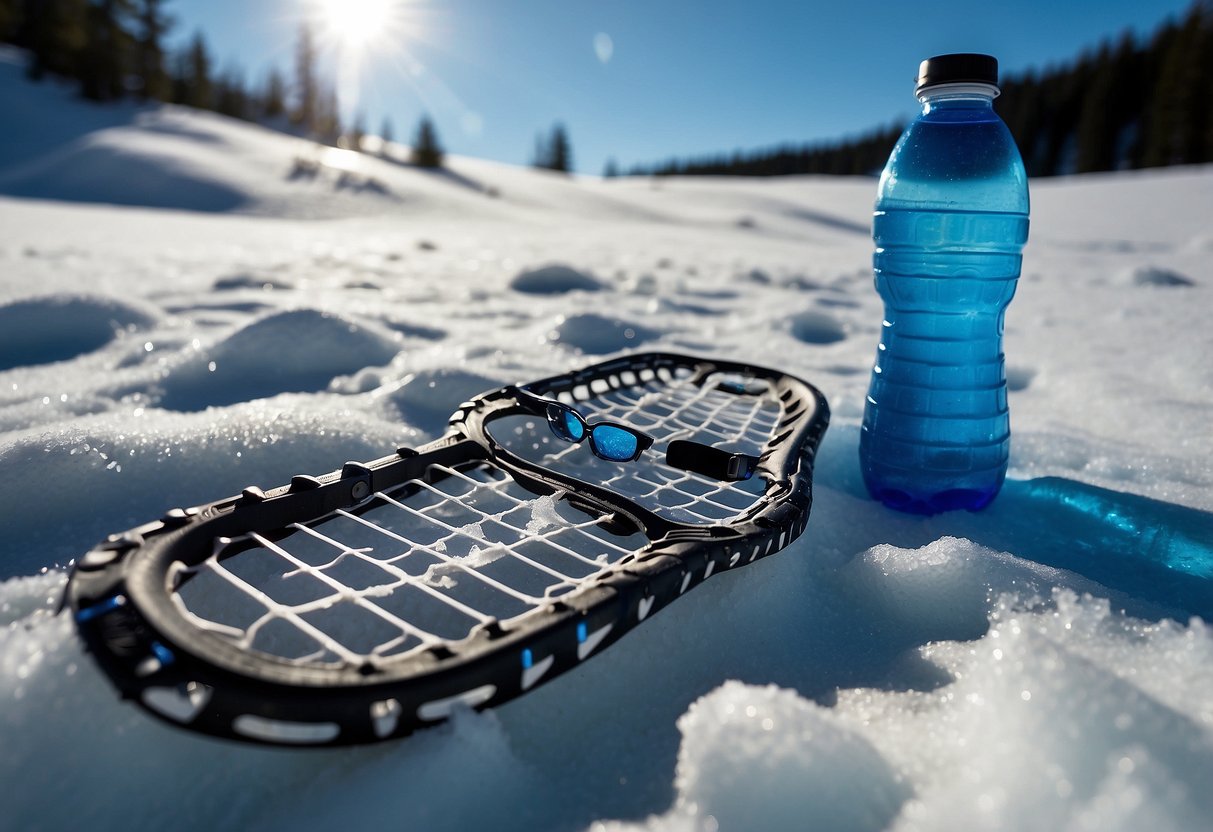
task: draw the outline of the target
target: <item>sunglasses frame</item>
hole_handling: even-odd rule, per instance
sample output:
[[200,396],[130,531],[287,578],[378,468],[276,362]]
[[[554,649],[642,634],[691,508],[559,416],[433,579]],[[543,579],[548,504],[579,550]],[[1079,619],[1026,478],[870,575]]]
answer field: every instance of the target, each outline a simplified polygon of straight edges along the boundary
[[[576,408],[558,401],[544,400],[546,417],[553,434],[560,440],[574,444],[581,444],[588,437],[591,451],[598,458],[612,462],[634,462],[655,443],[655,438],[641,431],[618,422],[602,420],[590,423]],[[629,458],[619,458],[608,455],[601,450],[594,436],[596,430],[604,427],[613,428],[624,432],[634,437],[637,442],[636,450]],[[582,428],[581,438],[573,438],[562,433],[556,426],[571,414]]]
[[[575,408],[565,403],[533,392],[517,385],[504,387],[505,394],[513,398],[519,410],[545,418],[553,434],[561,441],[579,445],[589,436],[591,450],[597,458],[612,462],[634,462],[655,443],[655,438],[633,427],[615,421],[596,421],[591,423]],[[737,481],[750,479],[762,464],[762,458],[742,453],[736,453],[694,441],[678,439],[670,441],[664,462],[673,468],[692,472],[717,481]],[[594,439],[593,432],[598,427],[611,427],[623,431],[637,438],[637,451],[629,459],[616,459],[603,454]],[[556,427],[570,413],[582,428],[582,435],[579,439],[567,436]],[[721,385],[719,389],[739,396],[748,392]]]

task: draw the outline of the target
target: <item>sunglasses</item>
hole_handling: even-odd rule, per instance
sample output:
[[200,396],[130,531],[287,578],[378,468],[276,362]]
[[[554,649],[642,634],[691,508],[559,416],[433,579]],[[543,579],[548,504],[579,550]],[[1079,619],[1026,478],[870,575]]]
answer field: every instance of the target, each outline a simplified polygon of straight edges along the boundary
[[591,451],[597,458],[617,462],[628,462],[637,460],[642,453],[654,444],[654,437],[617,422],[601,421],[590,424],[574,407],[555,401],[543,399],[544,413],[551,431],[557,438],[570,443],[579,444],[588,438]]
[[[570,405],[534,394],[520,387],[514,387],[509,390],[524,409],[536,415],[544,415],[553,434],[562,441],[579,444],[588,438],[591,451],[598,458],[614,462],[634,462],[655,443],[654,437],[621,423],[608,421],[590,422]],[[672,467],[697,473],[718,480],[749,480],[759,465],[759,458],[747,454],[733,453],[704,444],[687,440],[674,440],[668,444],[666,463]]]

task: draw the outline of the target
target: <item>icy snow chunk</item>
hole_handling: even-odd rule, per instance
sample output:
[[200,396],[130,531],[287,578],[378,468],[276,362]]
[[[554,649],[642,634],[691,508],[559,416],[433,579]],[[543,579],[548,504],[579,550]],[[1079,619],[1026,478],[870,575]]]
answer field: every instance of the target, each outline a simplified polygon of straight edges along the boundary
[[271,396],[286,392],[313,392],[325,389],[335,376],[352,374],[365,367],[387,364],[398,351],[396,336],[376,326],[309,309],[303,309],[269,315],[248,325],[211,347],[198,352],[170,371],[162,384],[164,392],[160,405],[170,410],[193,411]]
[[629,348],[660,337],[662,332],[619,319],[607,318],[591,313],[561,318],[554,330],[549,333],[549,339],[590,354],[605,354]]
[[545,495],[534,500],[532,504],[532,515],[526,526],[526,532],[535,536],[546,529],[559,526],[563,522],[556,508],[556,500],[555,495]]
[[817,310],[807,310],[790,317],[791,332],[794,337],[803,342],[810,344],[824,345],[844,340],[847,334],[841,323],[831,314]]
[[1204,828],[1213,805],[1207,786],[1213,741],[1205,715],[1213,671],[1200,662],[1211,650],[1208,630],[1196,620],[1188,630],[1168,620],[1156,625],[1112,613],[1108,601],[1057,589],[1047,598],[1026,599],[1020,592],[1009,593],[994,600],[987,635],[973,643],[946,642],[924,648],[923,657],[940,665],[953,681],[938,690],[900,693],[850,691],[839,694],[838,713],[873,742],[899,769],[911,773],[916,799],[907,805],[895,829],[953,829],[1092,828],[1086,821],[1118,814],[1107,804],[1119,782],[1136,792],[1115,823],[1095,829],[1137,829],[1134,817],[1159,821],[1151,828],[1175,829]]
[[789,691],[770,686],[759,688],[730,681],[694,704],[677,724],[683,735],[675,781],[680,805],[714,817],[722,829],[826,829],[843,830],[880,829],[892,819],[910,792],[872,744],[844,724],[835,714]]
[[608,287],[590,273],[577,270],[562,264],[554,264],[540,268],[521,272],[511,280],[510,287],[516,291],[529,294],[542,294],[546,295],[563,294],[574,291],[587,291],[594,292],[603,290]]
[[66,360],[96,349],[110,342],[121,329],[147,327],[155,320],[152,314],[130,303],[108,298],[83,295],[53,295],[15,301],[0,306],[0,370]]

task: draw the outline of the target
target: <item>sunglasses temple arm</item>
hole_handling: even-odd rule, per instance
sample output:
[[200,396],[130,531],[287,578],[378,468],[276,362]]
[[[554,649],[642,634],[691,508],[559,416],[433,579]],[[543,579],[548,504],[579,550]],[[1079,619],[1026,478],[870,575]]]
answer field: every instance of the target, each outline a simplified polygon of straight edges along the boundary
[[759,458],[751,455],[731,452],[704,444],[687,440],[675,440],[669,443],[666,458],[666,464],[676,469],[688,471],[713,479],[723,481],[747,480],[751,477],[759,462]]
[[537,416],[547,416],[547,409],[549,405],[558,404],[558,400],[540,396],[518,385],[510,385],[505,388],[508,395],[513,398],[517,405],[524,411]]
[[508,395],[514,398],[518,404],[529,410],[537,411],[545,405],[547,400],[517,385],[510,385],[505,388]]

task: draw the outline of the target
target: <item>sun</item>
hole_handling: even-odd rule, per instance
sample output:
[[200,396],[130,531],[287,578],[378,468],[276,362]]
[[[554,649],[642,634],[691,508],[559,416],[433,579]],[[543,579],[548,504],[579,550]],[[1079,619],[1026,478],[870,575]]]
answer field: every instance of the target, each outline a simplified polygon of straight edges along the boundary
[[372,46],[386,38],[393,27],[400,0],[319,0],[316,4],[320,26],[325,34],[344,47],[353,49]]

